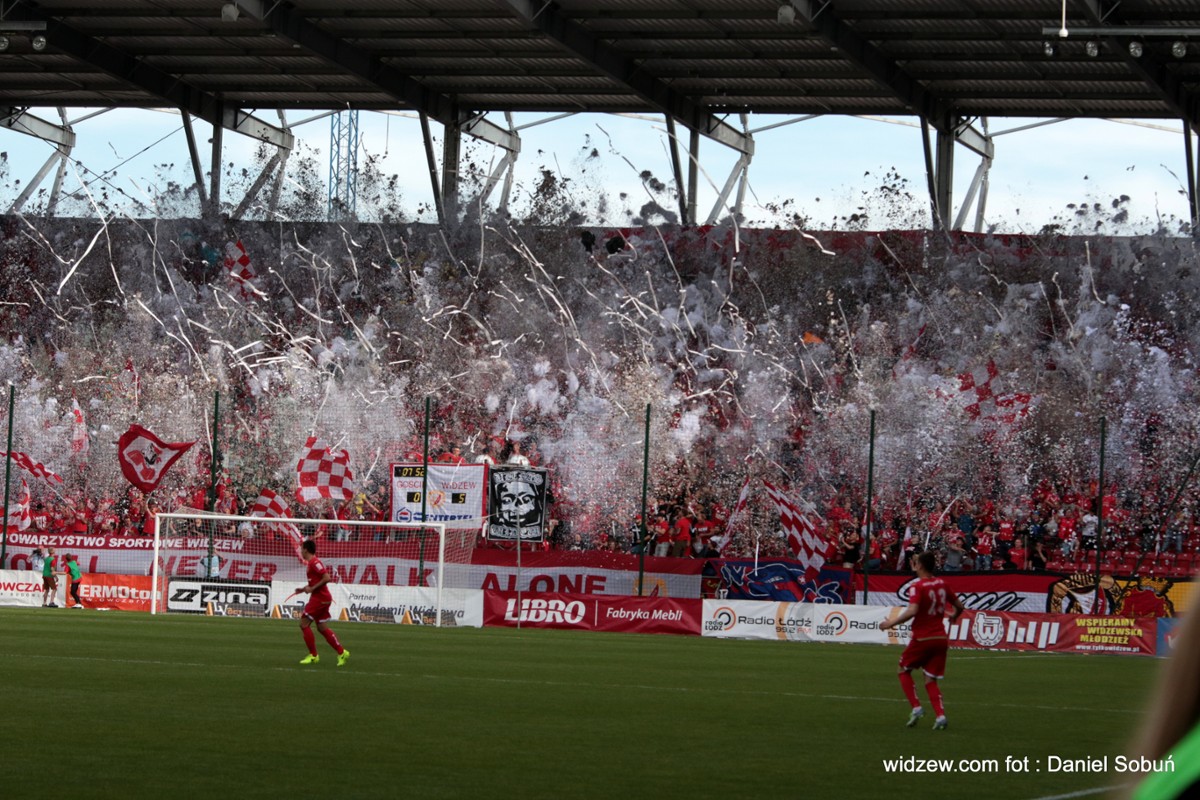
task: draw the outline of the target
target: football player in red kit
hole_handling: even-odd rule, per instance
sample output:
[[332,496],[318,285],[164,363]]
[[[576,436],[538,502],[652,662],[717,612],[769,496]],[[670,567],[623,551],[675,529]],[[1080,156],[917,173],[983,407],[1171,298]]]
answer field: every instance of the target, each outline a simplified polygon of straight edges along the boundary
[[912,620],[911,640],[899,659],[899,679],[905,695],[913,708],[906,726],[913,727],[925,714],[919,701],[911,671],[920,667],[926,676],[925,687],[935,714],[934,730],[946,729],[947,723],[941,693],[937,681],[944,677],[948,642],[948,637],[944,623],[947,609],[951,609],[951,623],[965,610],[962,604],[941,578],[936,576],[936,561],[933,553],[928,551],[913,555],[909,562],[919,578],[911,587],[908,607],[898,616],[879,625],[882,631]]
[[319,631],[338,654],[337,666],[342,667],[346,662],[350,654],[340,643],[335,633],[326,624],[331,618],[330,610],[332,596],[328,586],[331,576],[324,564],[316,556],[316,546],[312,540],[305,540],[301,546],[301,557],[306,562],[308,585],[298,588],[297,592],[309,593],[310,598],[304,609],[300,625],[305,642],[310,654],[299,663],[304,664],[315,664],[319,662],[314,635],[310,626],[315,622]]

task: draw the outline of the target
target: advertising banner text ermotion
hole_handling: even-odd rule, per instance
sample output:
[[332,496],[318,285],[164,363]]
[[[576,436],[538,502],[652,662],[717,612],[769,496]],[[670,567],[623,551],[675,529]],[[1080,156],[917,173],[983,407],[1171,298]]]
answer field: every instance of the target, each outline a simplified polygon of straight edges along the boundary
[[441,522],[450,530],[481,529],[486,508],[487,484],[487,464],[457,464],[432,462],[428,464],[391,464],[391,520],[400,523]]

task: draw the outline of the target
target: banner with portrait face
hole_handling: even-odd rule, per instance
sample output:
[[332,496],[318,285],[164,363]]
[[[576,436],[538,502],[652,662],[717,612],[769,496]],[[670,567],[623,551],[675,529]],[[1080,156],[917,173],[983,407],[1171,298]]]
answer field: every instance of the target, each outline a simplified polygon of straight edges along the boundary
[[547,501],[548,477],[546,469],[513,466],[495,466],[489,472],[489,515],[488,538],[492,540],[531,542],[543,541],[548,514]]

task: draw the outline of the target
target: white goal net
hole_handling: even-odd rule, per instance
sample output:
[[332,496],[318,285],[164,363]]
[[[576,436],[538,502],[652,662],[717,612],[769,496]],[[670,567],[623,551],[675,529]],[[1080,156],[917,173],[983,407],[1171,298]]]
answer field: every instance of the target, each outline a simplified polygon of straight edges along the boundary
[[449,530],[441,523],[412,524],[350,520],[254,517],[191,512],[158,514],[151,569],[152,613],[173,612],[233,616],[298,617],[308,597],[294,591],[307,583],[306,564],[298,557],[302,541],[313,540],[317,555],[332,574],[333,613],[341,619],[454,625],[451,593],[465,589],[471,555],[478,533],[474,530]]

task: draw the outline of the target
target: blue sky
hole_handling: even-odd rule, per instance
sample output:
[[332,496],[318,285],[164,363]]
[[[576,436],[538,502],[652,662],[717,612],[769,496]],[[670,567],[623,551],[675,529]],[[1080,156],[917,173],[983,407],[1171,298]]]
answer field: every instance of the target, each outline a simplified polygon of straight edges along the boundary
[[[1068,204],[1097,203],[1109,210],[1113,199],[1125,194],[1135,228],[1161,217],[1186,218],[1184,146],[1180,123],[1169,120],[1135,124],[1102,120],[1072,120],[1009,133],[1039,120],[991,118],[989,126],[996,139],[996,158],[991,170],[986,222],[1002,230],[1030,232],[1074,215]],[[827,115],[758,133],[745,210],[750,225],[783,225],[772,205],[789,200],[814,230],[845,226],[836,219],[866,208],[871,229],[928,224],[923,155],[919,129],[911,118],[885,121]],[[524,128],[512,206],[519,215],[545,167],[568,179],[569,196],[595,209],[600,195],[608,199],[606,223],[618,226],[652,196],[638,175],[645,170],[671,184],[671,169],[665,126],[660,119],[584,114]],[[174,163],[169,178],[190,183],[185,137],[177,114],[139,110],[115,110],[77,123],[74,157],[96,172],[107,172],[111,184],[149,199],[162,189],[156,165]],[[384,175],[396,174],[409,217],[429,221],[417,209],[429,203],[431,192],[419,124],[415,116],[361,113],[361,143],[364,151],[380,156]],[[48,144],[10,131],[0,131],[0,151],[8,153],[7,172],[0,176],[0,206],[5,208],[50,152]],[[700,218],[708,214],[737,154],[710,140],[701,139]],[[303,152],[314,156],[321,176],[326,176],[329,120],[320,119],[295,128]],[[229,131],[225,135],[225,160],[251,168],[256,142]],[[962,200],[979,158],[959,146],[955,165],[955,204]],[[489,145],[466,140],[463,153],[484,170],[502,155]],[[880,199],[879,186],[896,184],[891,173],[916,200],[899,210]],[[750,120],[751,130],[784,121],[786,117],[756,116]],[[203,154],[211,130],[204,123],[195,123]],[[518,127],[551,115],[516,114]],[[76,170],[70,170],[64,188],[69,191],[79,187]],[[57,119],[56,110],[44,107],[33,112],[45,119]],[[293,123],[313,113],[288,112]],[[76,120],[89,110],[71,109],[68,117]],[[258,112],[263,119],[276,121],[275,112]],[[674,204],[661,194],[656,199],[672,209]],[[503,114],[489,117],[503,126]],[[440,125],[432,128],[440,143]]]

